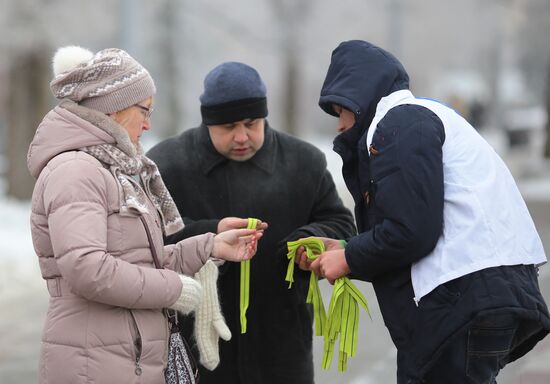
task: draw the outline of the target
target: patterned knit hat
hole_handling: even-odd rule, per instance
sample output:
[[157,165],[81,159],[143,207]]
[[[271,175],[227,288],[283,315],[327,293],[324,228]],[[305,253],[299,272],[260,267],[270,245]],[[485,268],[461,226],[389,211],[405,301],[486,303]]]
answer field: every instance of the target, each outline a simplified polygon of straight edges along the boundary
[[268,115],[266,96],[266,87],[257,71],[253,68],[245,64],[237,62],[223,62],[208,73],[204,80],[204,93],[200,96],[202,120],[205,125],[214,125],[230,123],[246,119],[264,118]]
[[117,112],[149,98],[155,94],[156,90],[154,82],[147,70],[123,50],[112,48],[102,50],[95,54],[83,48],[75,46],[69,46],[58,49],[53,59],[54,79],[50,82],[50,87],[55,97],[59,99],[67,98],[76,102],[81,105],[106,113]]

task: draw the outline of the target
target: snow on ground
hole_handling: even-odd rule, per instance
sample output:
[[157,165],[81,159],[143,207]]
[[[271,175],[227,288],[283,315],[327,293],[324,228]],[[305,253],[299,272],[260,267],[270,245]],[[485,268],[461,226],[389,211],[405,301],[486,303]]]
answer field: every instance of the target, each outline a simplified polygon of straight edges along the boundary
[[9,283],[15,279],[19,280],[23,279],[27,279],[29,284],[38,284],[40,275],[37,260],[31,240],[29,219],[30,215],[30,203],[17,201],[0,195],[0,209],[2,220],[0,220],[0,294],[4,294],[14,285]]

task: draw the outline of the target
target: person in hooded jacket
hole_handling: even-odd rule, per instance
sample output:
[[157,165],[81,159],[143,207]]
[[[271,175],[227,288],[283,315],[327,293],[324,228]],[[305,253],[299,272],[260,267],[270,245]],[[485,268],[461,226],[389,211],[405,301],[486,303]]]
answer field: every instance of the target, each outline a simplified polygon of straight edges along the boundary
[[[123,50],[112,48],[93,53],[80,47],[61,47],[55,54],[53,64],[55,77],[50,84],[53,95],[62,101],[46,115],[37,130],[28,152],[28,169],[37,180],[32,197],[31,229],[33,242],[50,297],[49,306],[43,330],[39,372],[39,383],[164,383],[170,330],[163,308],[172,308],[186,313],[203,308],[202,302],[216,303],[217,297],[206,296],[199,281],[184,275],[217,276],[217,268],[214,264],[222,259],[238,261],[252,257],[261,232],[254,230],[233,230],[218,234],[208,233],[164,247],[163,235],[181,230],[183,222],[153,162],[143,155],[139,141],[143,132],[149,130],[155,85],[147,70]],[[219,307],[202,311],[201,317],[220,320]],[[205,343],[218,343],[210,337]]]
[[[225,61],[209,71],[204,80],[204,91],[200,97],[202,124],[175,137],[169,138],[153,147],[147,154],[156,162],[177,206],[184,213],[185,229],[167,238],[171,242],[199,233],[247,226],[247,217],[259,217],[270,223],[250,264],[250,282],[246,332],[241,334],[240,313],[240,267],[234,263],[228,263],[221,268],[219,282],[220,299],[225,319],[234,336],[230,342],[220,344],[220,365],[211,372],[200,368],[201,383],[250,384],[312,384],[314,380],[312,336],[312,313],[306,300],[310,274],[295,268],[294,283],[290,289],[285,279],[288,263],[286,242],[311,235],[335,238],[348,237],[356,233],[351,212],[343,205],[327,167],[324,155],[317,147],[272,128],[266,119],[268,112],[265,84],[256,70],[245,63]],[[187,335],[193,328],[186,316],[183,327]]]
[[390,53],[366,41],[348,41],[340,44],[333,52],[318,104],[325,112],[338,118],[334,149],[343,159],[343,176],[355,203],[355,216],[359,234],[348,239],[345,245],[335,240],[325,239],[327,251],[311,264],[302,256],[299,260],[300,268],[312,270],[332,282],[345,275],[362,280],[372,282],[385,324],[397,349],[397,383],[494,383],[500,368],[524,355],[550,332],[550,319],[547,307],[538,287],[538,266],[546,262],[543,246],[524,202],[509,171],[498,155],[468,122],[451,109],[433,100],[416,98],[409,89],[409,78],[401,63]]

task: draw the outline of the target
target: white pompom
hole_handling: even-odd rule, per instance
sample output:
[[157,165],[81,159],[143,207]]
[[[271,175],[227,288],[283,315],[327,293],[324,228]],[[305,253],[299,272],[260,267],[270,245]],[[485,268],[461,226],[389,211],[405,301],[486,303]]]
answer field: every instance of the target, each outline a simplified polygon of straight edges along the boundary
[[88,61],[92,59],[94,55],[91,51],[86,49],[79,46],[67,46],[58,49],[53,58],[53,68],[54,76],[58,76],[60,74],[68,71],[74,68],[80,64]]

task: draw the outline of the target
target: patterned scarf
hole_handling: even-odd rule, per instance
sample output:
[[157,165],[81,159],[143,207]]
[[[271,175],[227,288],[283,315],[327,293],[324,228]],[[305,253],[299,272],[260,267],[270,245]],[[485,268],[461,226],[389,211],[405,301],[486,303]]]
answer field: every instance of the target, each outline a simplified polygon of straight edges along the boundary
[[[137,213],[148,213],[146,198],[151,200],[160,214],[165,235],[170,235],[183,229],[184,225],[176,206],[162,179],[155,163],[144,155],[140,154],[140,148],[137,155],[133,157],[111,144],[101,144],[80,149],[91,155],[102,162],[109,165],[111,173],[116,177],[121,186],[120,193],[121,205],[120,214],[125,215],[131,215]],[[143,188],[132,176],[139,175],[143,183]]]

